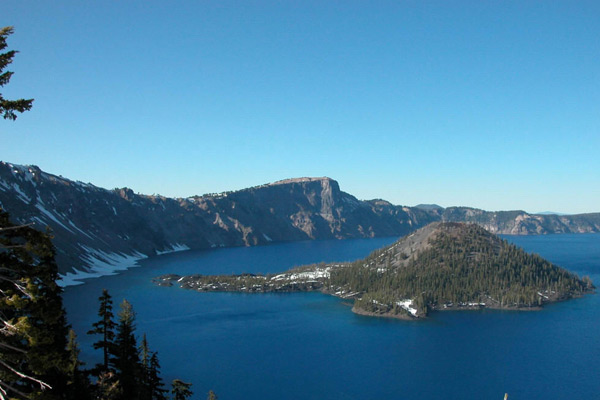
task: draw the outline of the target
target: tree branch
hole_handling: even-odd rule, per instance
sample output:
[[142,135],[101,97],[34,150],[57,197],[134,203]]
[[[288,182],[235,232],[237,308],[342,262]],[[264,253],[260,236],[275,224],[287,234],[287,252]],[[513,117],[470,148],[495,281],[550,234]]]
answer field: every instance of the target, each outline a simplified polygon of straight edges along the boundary
[[[12,372],[20,377],[34,382],[39,384],[41,390],[51,389],[53,388],[49,385],[40,380],[36,379],[16,370],[6,363],[0,359],[0,364]],[[4,382],[0,382],[2,383],[6,385]]]
[[33,226],[34,225],[33,221],[32,223],[24,224],[16,226],[6,227],[0,228],[0,232],[3,232],[12,230],[21,229],[27,227]]
[[0,347],[2,347],[18,352],[23,353],[27,353],[22,349],[20,349],[16,347],[9,345],[5,343],[0,342]]
[[[28,396],[24,393],[16,389],[10,385],[2,381],[0,381],[0,389],[2,385],[3,386],[7,388],[9,390],[25,398],[28,398]],[[2,389],[1,391],[2,391],[4,395],[8,395],[6,390]],[[2,396],[0,399],[4,400],[8,400],[6,398]]]

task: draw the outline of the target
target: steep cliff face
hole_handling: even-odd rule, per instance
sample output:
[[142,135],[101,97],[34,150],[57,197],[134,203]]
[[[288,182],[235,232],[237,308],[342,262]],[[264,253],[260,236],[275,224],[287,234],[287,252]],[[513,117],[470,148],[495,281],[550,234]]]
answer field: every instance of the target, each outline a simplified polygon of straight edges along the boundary
[[74,279],[103,275],[132,265],[137,259],[165,252],[186,249],[201,249],[214,247],[259,245],[274,241],[369,237],[404,234],[430,221],[426,213],[396,206],[381,201],[365,202],[341,191],[337,182],[329,178],[301,178],[282,181],[234,192],[177,199],[136,194],[129,189],[108,190],[80,182],[76,182],[41,171],[38,167],[0,163],[0,206],[9,212],[14,220],[23,223],[35,223],[39,229],[51,228],[57,250],[57,258],[65,283],[75,283]]
[[482,210],[464,207],[452,207],[444,209],[441,215],[443,221],[454,222],[470,222],[479,224],[489,231],[498,234],[521,235],[540,234],[563,233],[585,233],[600,232],[600,213],[596,213],[573,215],[545,215],[529,214],[524,211],[504,211],[490,212]]
[[393,236],[402,236],[434,221],[461,221],[478,223],[493,233],[518,234],[533,234],[600,231],[600,214],[588,214],[576,216],[532,215],[520,211],[490,212],[470,208],[412,207],[396,206],[384,200],[361,201],[340,190],[338,183],[330,178],[304,178],[290,179],[233,192],[181,198],[140,195],[127,188],[111,190],[80,182],[76,182],[47,173],[34,166],[23,166],[0,162],[0,207],[9,212],[15,222],[35,224],[38,229],[50,228],[54,237],[59,267],[66,283],[76,283],[74,279],[104,275],[133,265],[137,259],[171,251],[217,247],[258,245],[276,241],[285,241]]
[[265,241],[278,241],[320,239],[335,239],[400,235],[429,222],[431,218],[430,214],[388,204],[382,206],[376,201],[360,201],[353,196],[341,191],[337,182],[329,178],[300,178],[291,179],[220,195],[197,197],[193,198],[194,203],[208,214],[215,215],[215,221],[228,230],[236,230],[236,225],[245,227],[247,231],[242,244],[249,245],[259,244]]
[[104,275],[116,269],[126,268],[142,257],[175,248],[182,248],[175,238],[158,228],[162,225],[161,216],[179,209],[179,204],[176,200],[136,195],[129,190],[111,191],[80,182],[75,182],[46,173],[33,166],[22,166],[0,163],[0,204],[17,223],[34,223],[37,229],[50,228],[57,251],[57,259],[61,273],[74,272],[86,277]]

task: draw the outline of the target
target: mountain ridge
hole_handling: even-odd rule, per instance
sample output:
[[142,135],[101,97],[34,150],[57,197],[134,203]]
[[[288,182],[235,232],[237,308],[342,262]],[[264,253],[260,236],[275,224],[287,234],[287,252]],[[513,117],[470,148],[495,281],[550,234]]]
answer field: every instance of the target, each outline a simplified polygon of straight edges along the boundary
[[478,223],[493,233],[517,234],[600,231],[600,213],[569,216],[536,216],[519,211],[491,212],[465,207],[425,209],[394,205],[382,199],[361,200],[341,190],[337,181],[330,178],[293,178],[235,191],[182,198],[137,194],[128,188],[108,190],[88,183],[74,181],[45,172],[38,167],[0,162],[0,205],[18,223],[36,223],[38,228],[50,227],[54,236],[58,262],[64,284],[77,284],[79,279],[110,274],[133,265],[138,259],[172,251],[220,247],[264,245],[273,242],[324,239],[337,239],[392,236],[402,236],[434,221],[462,221]]
[[589,277],[580,278],[535,254],[530,254],[473,223],[433,222],[374,252],[363,259],[352,262],[325,263],[302,266],[283,272],[265,275],[244,273],[237,275],[193,275],[183,276],[168,274],[152,279],[159,286],[171,286],[175,284],[182,288],[204,292],[208,291],[258,293],[319,291],[341,298],[354,300],[352,311],[359,314],[409,319],[420,318],[435,310],[497,308],[502,309],[537,309],[545,304],[580,296],[594,291],[595,287]]

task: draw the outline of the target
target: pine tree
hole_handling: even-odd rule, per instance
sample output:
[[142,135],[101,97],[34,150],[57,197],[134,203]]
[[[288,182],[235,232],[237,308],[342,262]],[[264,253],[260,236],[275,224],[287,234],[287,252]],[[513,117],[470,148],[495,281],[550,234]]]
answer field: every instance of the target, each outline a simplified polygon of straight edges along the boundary
[[[15,120],[17,117],[15,112],[22,112],[30,110],[34,99],[24,100],[26,99],[12,100],[6,100],[0,93],[0,114],[2,114],[4,119]],[[8,84],[13,74],[14,73],[9,71],[3,72],[4,69],[10,64],[17,51],[12,50],[1,54],[0,55],[0,88]],[[14,32],[13,27],[9,26],[0,29],[0,51],[5,49],[7,46],[6,38]]]
[[139,348],[139,358],[142,372],[141,377],[139,384],[140,388],[140,399],[145,400],[151,400],[151,397],[149,385],[149,379],[150,359],[151,355],[147,340],[146,334],[144,334],[141,342]]
[[88,377],[80,368],[85,364],[79,360],[79,355],[80,351],[76,339],[75,332],[71,329],[69,333],[67,348],[69,355],[69,364],[68,369],[69,379],[68,384],[70,393],[72,394],[71,398],[84,400],[91,399],[90,392],[90,383]]
[[122,394],[122,390],[119,382],[117,378],[115,373],[111,371],[105,371],[100,373],[94,392],[96,400],[119,400],[123,399]]
[[141,364],[144,370],[147,371],[149,368],[150,357],[151,357],[146,335],[144,332],[142,339],[139,349],[139,356]]
[[99,297],[100,305],[98,313],[100,320],[92,325],[94,328],[86,333],[91,334],[96,334],[101,335],[101,339],[93,344],[94,349],[102,349],[103,353],[103,364],[97,364],[95,371],[99,376],[99,372],[108,372],[110,369],[110,364],[111,362],[110,355],[114,346],[116,323],[113,321],[114,315],[112,311],[113,307],[112,298],[106,289],[104,289],[101,296]]
[[141,392],[140,398],[146,400],[166,400],[165,393],[168,391],[164,389],[164,384],[160,375],[160,367],[157,354],[156,352],[151,352],[148,345],[146,334],[144,334],[140,347],[140,353],[139,355],[142,369]]
[[54,250],[49,236],[28,226],[16,226],[10,222],[8,214],[0,209],[0,311],[1,324],[0,329],[3,339],[0,343],[0,393],[6,394],[10,392],[33,399],[48,400],[69,398],[68,382],[69,354],[67,350],[67,324],[61,296],[62,290],[56,283],[58,271],[54,258]]
[[178,379],[172,380],[172,388],[171,392],[173,396],[172,400],[186,400],[191,397],[193,393],[190,389],[192,385],[191,383],[187,383]]
[[114,358],[113,363],[116,370],[116,376],[119,381],[121,386],[123,399],[136,399],[140,392],[140,381],[142,378],[142,369],[139,357],[135,335],[135,313],[132,306],[126,299],[120,305],[121,309],[118,315],[119,319],[116,335],[114,349]]
[[164,384],[162,379],[160,376],[160,367],[157,353],[155,351],[150,358],[150,366],[148,374],[148,385],[150,392],[152,400],[166,400],[166,394],[169,390],[164,389]]

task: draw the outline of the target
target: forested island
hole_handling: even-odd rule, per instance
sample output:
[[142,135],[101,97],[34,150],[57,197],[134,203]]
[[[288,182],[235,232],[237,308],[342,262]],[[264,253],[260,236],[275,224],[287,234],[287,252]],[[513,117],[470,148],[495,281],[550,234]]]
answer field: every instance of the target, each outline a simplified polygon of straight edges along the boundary
[[354,262],[309,265],[296,268],[280,274],[257,275],[251,274],[211,276],[205,275],[164,275],[154,279],[157,284],[169,286],[176,282],[182,288],[200,291],[223,291],[257,293],[319,291],[343,298],[354,300],[353,311],[360,314],[411,319],[424,317],[434,310],[494,308],[503,309],[536,309],[548,303],[580,296],[595,289],[589,277],[582,278],[549,262],[538,255],[528,253],[475,224],[435,222],[397,241],[391,245],[375,251],[365,258]]

